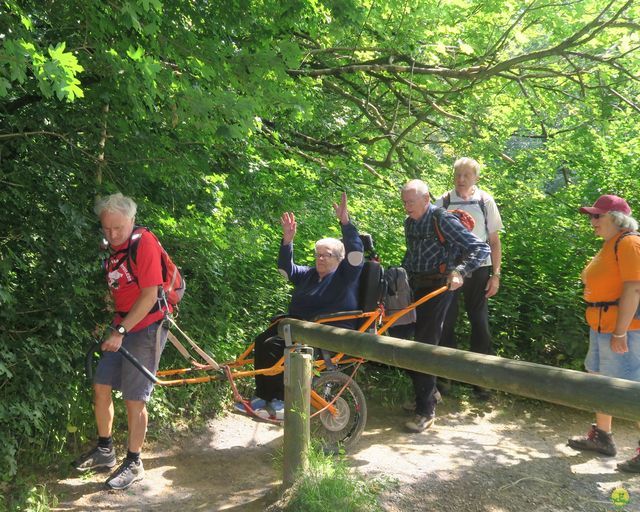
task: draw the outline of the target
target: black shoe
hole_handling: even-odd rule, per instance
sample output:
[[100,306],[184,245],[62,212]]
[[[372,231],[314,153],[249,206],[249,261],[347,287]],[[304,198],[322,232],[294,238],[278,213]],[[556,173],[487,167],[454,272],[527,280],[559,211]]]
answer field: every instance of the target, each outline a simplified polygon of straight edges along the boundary
[[130,459],[126,458],[125,459],[116,471],[106,480],[105,484],[112,489],[117,490],[121,490],[126,489],[134,483],[143,479],[144,477],[144,468],[141,460],[134,461]]
[[91,470],[102,470],[112,468],[116,465],[116,457],[114,447],[106,448],[97,446],[81,456],[75,461],[73,463],[74,468],[79,471],[84,472]]
[[594,451],[609,456],[615,456],[617,451],[611,433],[607,433],[597,427],[596,424],[592,424],[591,428],[585,436],[579,436],[570,438],[567,444],[574,449],[584,451]]

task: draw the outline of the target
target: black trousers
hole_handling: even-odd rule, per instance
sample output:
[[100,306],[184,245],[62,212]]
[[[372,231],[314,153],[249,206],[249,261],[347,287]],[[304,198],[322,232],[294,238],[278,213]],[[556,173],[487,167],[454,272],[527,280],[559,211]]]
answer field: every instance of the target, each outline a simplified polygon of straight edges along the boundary
[[[417,317],[415,327],[415,341],[435,345],[439,345],[445,317],[453,296],[452,292],[446,291],[422,304],[416,309]],[[416,399],[416,414],[429,417],[434,416],[436,403],[434,396],[436,385],[436,376],[409,370],[408,373],[412,380]],[[435,283],[431,286],[420,287],[413,289],[415,300],[444,285],[444,280],[440,283]]]
[[457,321],[459,306],[459,295],[463,295],[465,309],[471,326],[470,351],[487,355],[492,353],[492,340],[489,328],[488,313],[488,300],[485,296],[485,289],[490,276],[490,266],[477,268],[470,276],[465,278],[463,286],[453,292],[453,297],[445,319],[440,345],[452,348],[457,348],[457,342],[455,336],[455,328]]
[[[255,369],[263,369],[272,367],[283,355],[285,344],[283,339],[278,337],[277,326],[277,322],[255,338],[254,357],[254,365]],[[284,400],[284,372],[273,376],[256,375],[255,379],[256,389],[256,396],[268,401],[275,399]]]

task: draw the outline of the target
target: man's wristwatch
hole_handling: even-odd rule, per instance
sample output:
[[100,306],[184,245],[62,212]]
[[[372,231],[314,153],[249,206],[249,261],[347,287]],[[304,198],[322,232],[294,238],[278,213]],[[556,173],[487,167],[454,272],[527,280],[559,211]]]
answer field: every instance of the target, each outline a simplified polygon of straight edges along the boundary
[[123,336],[125,336],[128,332],[126,328],[121,324],[119,324],[115,326],[114,329],[117,333]]

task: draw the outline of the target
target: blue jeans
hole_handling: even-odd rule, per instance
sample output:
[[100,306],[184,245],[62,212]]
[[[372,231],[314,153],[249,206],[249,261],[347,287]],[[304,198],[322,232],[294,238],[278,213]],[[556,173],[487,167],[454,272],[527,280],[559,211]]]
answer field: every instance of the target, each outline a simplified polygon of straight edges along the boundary
[[599,333],[592,329],[590,331],[590,338],[589,349],[585,359],[585,368],[589,371],[610,377],[619,378],[635,381],[640,381],[640,330],[628,331],[627,336],[628,352],[620,354],[612,351],[610,347],[611,334]]

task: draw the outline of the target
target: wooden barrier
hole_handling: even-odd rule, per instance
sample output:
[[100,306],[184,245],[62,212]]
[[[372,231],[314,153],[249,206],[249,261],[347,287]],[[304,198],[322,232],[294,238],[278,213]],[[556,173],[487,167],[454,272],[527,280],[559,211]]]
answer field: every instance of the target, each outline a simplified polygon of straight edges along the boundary
[[278,324],[281,335],[288,326],[294,342],[337,352],[343,352],[370,360],[402,368],[414,370],[480,386],[583,410],[599,412],[634,421],[640,421],[640,383],[538,364],[479,354],[389,337],[349,330],[292,319],[285,319]]

